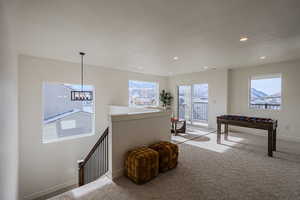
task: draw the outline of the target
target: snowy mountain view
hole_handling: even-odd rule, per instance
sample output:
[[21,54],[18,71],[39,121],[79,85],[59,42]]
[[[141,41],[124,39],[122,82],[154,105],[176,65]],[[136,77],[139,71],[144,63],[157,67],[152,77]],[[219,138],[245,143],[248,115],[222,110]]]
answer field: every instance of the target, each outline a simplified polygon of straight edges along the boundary
[[133,106],[154,106],[158,105],[158,84],[154,82],[148,82],[136,81],[130,80],[129,83],[129,104]]
[[270,76],[266,78],[261,78],[253,79],[251,80],[250,101],[250,107],[252,108],[267,109],[280,109],[281,103],[281,79],[280,75]]
[[251,88],[251,104],[281,104],[281,93],[277,93],[269,95],[265,93],[254,88]]

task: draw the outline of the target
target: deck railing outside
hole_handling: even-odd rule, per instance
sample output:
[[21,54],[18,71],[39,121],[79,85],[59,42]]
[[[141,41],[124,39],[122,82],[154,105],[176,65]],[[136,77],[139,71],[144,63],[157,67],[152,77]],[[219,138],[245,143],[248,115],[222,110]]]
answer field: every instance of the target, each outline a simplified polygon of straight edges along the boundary
[[[208,103],[206,102],[193,102],[192,105],[192,120],[197,121],[208,121]],[[186,113],[187,115],[186,111],[188,111],[187,105],[185,104],[180,104],[179,107],[179,118],[181,119],[185,119],[187,118]],[[188,118],[190,118],[189,116]]]
[[250,107],[256,109],[268,109],[275,110],[279,110],[281,106],[280,104],[250,104]]
[[193,120],[203,121],[207,121],[208,119],[208,103],[206,102],[194,102],[192,103],[193,107],[193,112],[192,114]]
[[179,108],[178,112],[179,110],[178,114],[179,116],[178,115],[179,119],[186,119],[185,115],[186,111],[186,104],[180,104],[178,110]]

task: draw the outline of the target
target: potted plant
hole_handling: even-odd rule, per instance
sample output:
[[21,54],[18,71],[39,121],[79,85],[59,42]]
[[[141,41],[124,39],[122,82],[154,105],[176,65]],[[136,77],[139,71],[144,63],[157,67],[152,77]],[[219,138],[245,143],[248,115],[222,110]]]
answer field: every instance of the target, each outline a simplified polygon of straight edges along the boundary
[[170,106],[172,102],[173,98],[170,92],[165,92],[167,91],[163,90],[162,91],[160,94],[160,102],[161,102],[164,109],[168,108],[166,107],[169,106]]

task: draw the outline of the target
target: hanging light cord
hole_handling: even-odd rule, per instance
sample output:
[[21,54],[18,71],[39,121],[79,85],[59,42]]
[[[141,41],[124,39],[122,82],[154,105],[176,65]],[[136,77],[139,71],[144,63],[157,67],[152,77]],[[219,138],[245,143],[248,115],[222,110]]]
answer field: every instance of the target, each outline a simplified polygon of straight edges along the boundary
[[83,75],[84,71],[83,62],[83,58],[85,54],[86,53],[80,52],[81,58],[81,91],[83,91]]

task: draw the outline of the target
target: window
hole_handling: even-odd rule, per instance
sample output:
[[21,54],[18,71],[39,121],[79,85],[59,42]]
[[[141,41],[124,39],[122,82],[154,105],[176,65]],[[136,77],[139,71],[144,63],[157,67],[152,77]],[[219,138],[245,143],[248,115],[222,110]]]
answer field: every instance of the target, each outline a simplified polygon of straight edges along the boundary
[[[81,90],[81,85],[64,84],[50,83],[44,83],[43,86],[43,138],[42,136],[43,143],[47,143],[60,140],[68,139],[81,136],[85,136],[94,134],[94,101],[71,101],[71,91],[77,90]],[[90,91],[94,92],[94,87],[89,85],[85,85],[84,88],[85,91]]]
[[159,87],[158,83],[152,82],[145,82],[139,81],[129,80],[129,106],[154,106],[158,106],[159,104],[158,98],[159,94]]
[[259,109],[264,109],[279,110],[281,107],[281,75],[271,75],[267,76],[251,77],[250,88],[250,108]]

